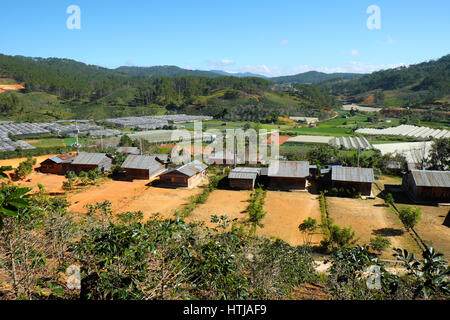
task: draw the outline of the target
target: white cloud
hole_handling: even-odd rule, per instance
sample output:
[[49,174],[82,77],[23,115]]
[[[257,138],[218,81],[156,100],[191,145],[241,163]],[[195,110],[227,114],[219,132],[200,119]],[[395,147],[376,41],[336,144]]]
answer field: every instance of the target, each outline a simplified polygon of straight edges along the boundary
[[367,62],[355,61],[348,61],[338,66],[330,67],[321,66],[321,67],[306,65],[301,65],[289,67],[269,66],[264,64],[258,65],[245,65],[225,71],[232,73],[243,73],[248,72],[266,76],[269,77],[276,77],[280,76],[293,75],[310,71],[315,71],[327,73],[370,73],[381,70],[400,67],[401,66],[407,66],[403,63],[395,64],[375,64]]
[[210,68],[221,68],[233,65],[235,64],[235,61],[230,59],[222,59],[219,61],[210,60],[206,61],[206,63]]
[[387,36],[387,39],[383,41],[379,40],[377,40],[377,43],[384,45],[391,45],[397,42],[390,36]]
[[358,56],[359,55],[359,51],[355,49],[351,50],[350,54],[353,56]]
[[131,67],[135,66],[134,62],[130,59],[125,62],[125,66]]
[[290,42],[287,40],[283,40],[279,43],[282,45],[286,45]]

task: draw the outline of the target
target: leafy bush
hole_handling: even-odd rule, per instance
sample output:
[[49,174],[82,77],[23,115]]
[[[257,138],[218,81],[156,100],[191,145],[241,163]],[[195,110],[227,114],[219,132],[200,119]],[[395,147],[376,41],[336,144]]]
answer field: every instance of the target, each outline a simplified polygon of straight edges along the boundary
[[417,224],[420,220],[421,216],[421,208],[406,207],[402,207],[399,211],[399,215],[400,219],[407,229],[413,229]]

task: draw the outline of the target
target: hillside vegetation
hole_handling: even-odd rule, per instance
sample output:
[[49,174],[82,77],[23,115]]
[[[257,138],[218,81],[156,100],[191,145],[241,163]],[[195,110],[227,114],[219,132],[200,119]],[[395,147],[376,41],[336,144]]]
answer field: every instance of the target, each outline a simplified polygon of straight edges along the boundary
[[[185,73],[182,69],[175,67],[160,67],[144,68],[124,67],[114,70],[84,64],[73,60],[52,58],[48,59],[0,55],[0,77],[14,79],[18,82],[24,83],[25,89],[18,93],[8,92],[0,95],[0,109],[4,117],[11,120],[24,121],[60,119],[70,117],[94,119],[135,115],[151,115],[169,112],[183,112],[210,115],[218,118],[235,119],[236,115],[259,121],[272,117],[302,114],[306,115],[323,113],[322,108],[329,108],[335,104],[334,99],[327,97],[314,88],[305,87],[299,92],[292,94],[273,90],[270,82],[260,78],[242,78],[216,75],[211,77],[204,73]],[[154,77],[148,75],[149,69],[155,71]]]
[[423,104],[428,104],[448,102],[450,97],[450,55],[447,55],[437,60],[426,62],[406,67],[402,67],[375,72],[350,81],[332,80],[320,85],[321,90],[329,94],[338,95],[349,97],[353,96],[357,96],[358,102],[363,102],[368,96],[372,95],[373,97],[369,104],[374,103],[379,105],[403,107],[408,106],[415,106]]

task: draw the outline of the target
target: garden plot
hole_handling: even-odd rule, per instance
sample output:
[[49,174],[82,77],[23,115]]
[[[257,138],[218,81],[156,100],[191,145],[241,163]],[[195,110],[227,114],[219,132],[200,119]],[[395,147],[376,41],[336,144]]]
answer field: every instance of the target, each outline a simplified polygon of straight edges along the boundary
[[434,129],[427,127],[420,127],[409,125],[399,125],[401,126],[387,128],[383,129],[365,128],[356,130],[357,133],[368,135],[379,135],[398,136],[402,136],[406,137],[415,138],[427,139],[431,137],[436,139],[441,138],[446,138],[450,137],[450,131],[446,130]]
[[68,210],[82,214],[87,212],[86,205],[109,200],[112,204],[112,209],[114,214],[130,211],[142,211],[144,215],[144,219],[152,218],[154,213],[158,213],[165,218],[174,218],[173,214],[175,210],[188,203],[191,196],[199,194],[203,191],[197,188],[192,190],[182,189],[172,189],[149,187],[147,185],[150,181],[118,181],[110,180],[100,185],[89,187],[83,191],[70,194],[68,199],[72,204]]
[[[279,238],[294,246],[303,244],[303,236],[298,227],[303,221],[309,217],[316,219],[319,225],[321,222],[321,213],[317,196],[306,192],[286,192],[268,191],[265,200],[264,210],[268,213],[262,221],[265,227],[257,229],[257,234],[263,236],[270,238],[274,237]],[[319,245],[322,238],[320,231],[312,238],[313,245]]]
[[198,206],[186,219],[187,222],[205,222],[205,225],[209,227],[214,227],[217,225],[211,222],[211,216],[214,215],[220,216],[225,215],[231,220],[237,218],[239,223],[243,223],[247,220],[248,216],[245,212],[248,205],[248,201],[250,197],[250,191],[214,190],[209,196],[207,202]]
[[[358,244],[369,244],[371,238],[374,238],[379,235],[390,239],[391,243],[391,248],[402,248],[420,254],[420,249],[411,236],[405,229],[396,214],[384,205],[384,201],[378,198],[374,200],[367,200],[333,197],[328,197],[329,216],[334,220],[334,224],[344,227],[351,227],[354,232]],[[388,249],[384,251],[382,257],[388,259],[392,259],[392,251]]]
[[416,207],[420,207],[422,214],[421,219],[415,229],[420,236],[428,245],[432,245],[437,250],[442,252],[446,257],[448,262],[450,257],[450,227],[443,225],[445,219],[448,213],[449,213],[450,207],[444,207],[427,206],[413,205]]

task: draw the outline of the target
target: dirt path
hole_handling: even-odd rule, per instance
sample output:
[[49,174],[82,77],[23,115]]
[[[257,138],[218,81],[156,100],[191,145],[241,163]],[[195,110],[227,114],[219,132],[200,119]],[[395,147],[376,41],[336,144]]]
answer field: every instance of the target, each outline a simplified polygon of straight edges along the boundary
[[204,204],[200,204],[186,219],[187,222],[195,222],[201,221],[205,222],[205,225],[209,227],[213,227],[217,225],[210,222],[212,215],[216,215],[219,217],[222,215],[226,215],[231,220],[237,218],[238,222],[242,223],[246,220],[247,216],[244,212],[248,205],[248,200],[250,197],[250,191],[215,190],[215,191],[211,193],[206,203]]
[[25,88],[23,85],[17,84],[14,84],[10,85],[0,85],[0,93],[2,93],[8,91],[16,91],[21,90]]
[[[410,235],[406,230],[396,215],[386,207],[381,199],[369,200],[352,199],[348,198],[328,197],[328,199],[330,217],[334,219],[334,223],[342,227],[351,227],[358,239],[358,244],[368,244],[370,240],[378,235],[389,238],[391,242],[391,248],[403,248],[416,253],[420,253],[419,248]],[[384,259],[392,259],[392,250],[385,250],[381,257]]]
[[[281,192],[269,191],[266,196],[264,210],[268,212],[262,222],[265,227],[259,228],[257,233],[262,236],[269,237],[275,237],[280,238],[292,245],[303,245],[303,236],[297,228],[303,221],[309,217],[316,219],[319,224],[321,220],[321,214],[318,201],[316,196],[309,193],[297,192]],[[319,244],[323,236],[318,234],[313,236],[313,245]]]

